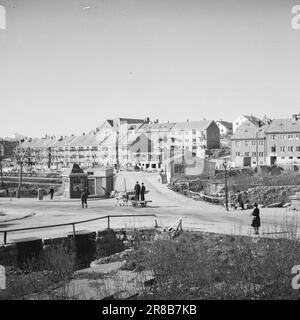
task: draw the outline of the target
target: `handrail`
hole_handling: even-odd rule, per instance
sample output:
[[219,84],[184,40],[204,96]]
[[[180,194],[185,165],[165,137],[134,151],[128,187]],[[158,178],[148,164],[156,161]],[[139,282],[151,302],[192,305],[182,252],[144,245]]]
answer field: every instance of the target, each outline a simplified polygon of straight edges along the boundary
[[7,234],[10,232],[15,232],[29,230],[43,229],[50,228],[66,226],[73,226],[73,236],[75,237],[76,233],[75,232],[75,225],[78,224],[85,223],[98,220],[107,219],[108,221],[108,228],[110,228],[110,218],[121,217],[138,217],[142,216],[144,217],[151,216],[156,218],[156,214],[130,214],[126,215],[108,215],[100,217],[84,220],[60,224],[51,225],[39,226],[23,228],[16,229],[0,230],[0,233],[4,233],[4,244],[7,244]]

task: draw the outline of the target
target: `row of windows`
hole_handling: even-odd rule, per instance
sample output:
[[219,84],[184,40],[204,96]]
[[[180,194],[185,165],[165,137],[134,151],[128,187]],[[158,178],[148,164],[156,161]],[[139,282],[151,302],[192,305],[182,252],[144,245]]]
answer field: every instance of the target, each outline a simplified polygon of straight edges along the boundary
[[[258,155],[259,157],[263,157],[264,156],[264,152],[259,152]],[[257,155],[257,153],[255,152],[253,152],[251,153],[252,157],[256,157]],[[250,156],[250,152],[245,152],[245,157],[249,157]],[[236,156],[241,156],[241,153],[240,152],[236,152]]]
[[[255,140],[245,140],[245,146],[247,146],[251,144],[252,145],[256,145],[257,143],[257,141]],[[262,140],[258,140],[258,145],[263,145],[264,143],[264,141]]]
[[281,140],[290,139],[288,140],[296,139],[300,139],[300,133],[296,134],[286,134],[274,135],[276,134],[271,135],[271,139],[274,140],[276,140],[278,138]]
[[199,131],[198,129],[198,131],[195,129],[191,129],[193,130],[185,130],[172,132],[172,134],[180,135],[184,133],[184,134],[189,135],[191,132],[194,135],[199,134],[203,135],[204,133],[204,131]]
[[[295,152],[300,152],[300,146],[293,147],[295,146],[291,146],[285,147],[287,146],[281,146],[280,148],[280,152],[284,152],[289,151],[287,152],[292,152],[297,151]],[[276,146],[272,146],[271,148],[271,152],[276,152]]]
[[290,156],[288,157],[281,156],[281,159],[286,159],[284,158],[290,159],[291,159],[291,160],[295,158],[296,160],[296,157],[299,161],[300,157],[299,156],[297,157]]

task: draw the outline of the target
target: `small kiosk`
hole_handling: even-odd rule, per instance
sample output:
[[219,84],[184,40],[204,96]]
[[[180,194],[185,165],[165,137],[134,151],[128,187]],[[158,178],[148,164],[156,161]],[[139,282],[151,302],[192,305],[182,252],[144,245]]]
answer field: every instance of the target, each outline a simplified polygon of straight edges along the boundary
[[73,164],[67,171],[62,174],[63,188],[63,193],[65,198],[81,198],[81,195],[83,191],[88,191],[88,183],[87,174],[80,168],[78,164]]
[[110,192],[114,190],[114,186],[115,178],[113,168],[104,168],[102,169],[93,169],[87,170],[88,178],[89,195],[92,196],[101,196],[99,197],[107,196],[111,193]]

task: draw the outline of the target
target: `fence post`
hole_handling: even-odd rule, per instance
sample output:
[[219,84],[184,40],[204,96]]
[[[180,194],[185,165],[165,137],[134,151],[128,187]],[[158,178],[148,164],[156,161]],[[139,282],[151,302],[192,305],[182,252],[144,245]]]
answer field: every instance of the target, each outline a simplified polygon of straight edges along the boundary
[[108,229],[110,229],[110,216],[107,216],[108,219],[107,223],[108,221]]
[[75,228],[75,224],[74,223],[72,224],[73,228],[73,233],[74,239],[76,235]]
[[4,244],[8,243],[7,242],[7,233],[8,232],[4,231]]

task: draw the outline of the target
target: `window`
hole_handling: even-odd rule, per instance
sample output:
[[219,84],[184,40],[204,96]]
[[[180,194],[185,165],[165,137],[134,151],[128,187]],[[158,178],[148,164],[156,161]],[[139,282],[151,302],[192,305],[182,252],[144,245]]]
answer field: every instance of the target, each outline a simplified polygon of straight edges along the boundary
[[249,143],[250,142],[246,140],[245,142],[245,146],[248,146]]
[[249,152],[245,152],[245,155],[246,157],[249,156]]
[[283,140],[285,139],[285,135],[280,135],[280,139]]
[[283,146],[281,146],[280,149],[281,152],[285,152],[285,147]]
[[299,155],[297,158],[298,159],[300,159]]
[[259,140],[259,145],[263,145],[264,143],[264,141],[263,140]]
[[176,166],[175,164],[175,173],[184,173],[184,166],[182,165],[177,164]]
[[293,159],[292,155],[291,157],[290,155],[289,159]]
[[263,157],[264,155],[264,153],[263,152],[259,152],[259,157]]
[[196,130],[194,128],[192,131],[193,136],[194,135],[196,135]]
[[288,149],[289,152],[293,152],[294,149],[293,146],[289,146]]
[[300,152],[300,147],[298,145],[296,148],[297,153],[298,152]]
[[295,134],[295,139],[300,139],[300,134]]
[[271,152],[276,152],[276,146],[272,146],[271,148]]
[[188,134],[191,132],[189,130],[185,130],[185,134],[189,135]]
[[276,139],[276,135],[271,135],[271,140],[275,140]]
[[192,140],[195,145],[196,143],[196,139],[194,139]]
[[294,139],[294,135],[292,134],[288,134],[288,139]]
[[282,155],[281,159],[285,159],[284,155],[283,157]]
[[189,139],[185,139],[185,142],[188,143],[189,143]]
[[256,152],[252,152],[252,156],[255,157],[256,157],[257,153]]
[[236,152],[236,156],[240,156],[240,152]]
[[254,140],[252,140],[252,145],[256,145],[256,141]]

